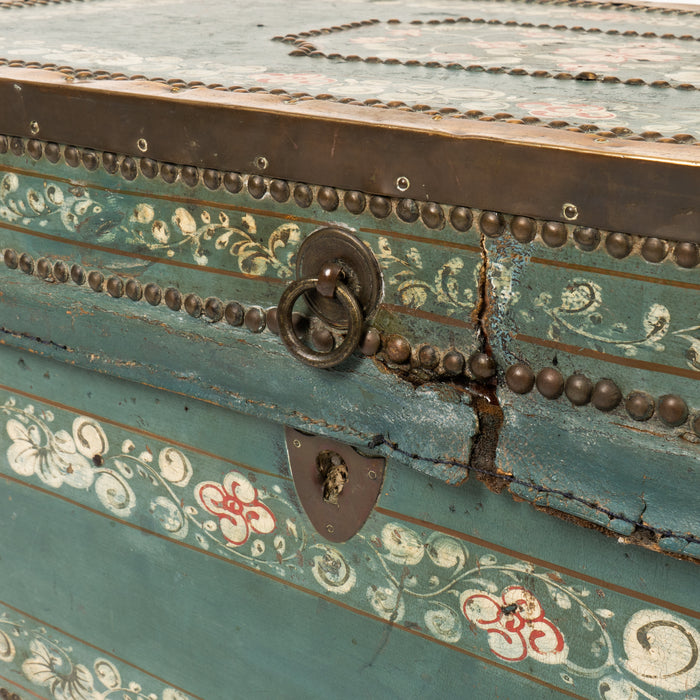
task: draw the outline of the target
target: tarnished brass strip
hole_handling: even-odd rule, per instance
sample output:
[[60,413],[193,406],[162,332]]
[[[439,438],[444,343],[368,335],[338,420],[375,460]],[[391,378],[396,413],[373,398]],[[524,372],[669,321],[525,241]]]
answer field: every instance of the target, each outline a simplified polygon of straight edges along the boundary
[[[122,81],[67,83],[62,75],[39,70],[18,70],[0,67],[0,101],[5,105],[0,120],[0,132],[82,146],[101,151],[125,154],[126,172],[137,172],[139,158],[151,166],[159,161],[187,163],[182,172],[197,176],[197,170],[249,172],[270,178],[367,192],[386,198],[404,196],[420,203],[430,199],[461,206],[468,191],[471,205],[483,210],[508,211],[552,221],[568,221],[575,215],[577,224],[676,240],[700,241],[700,210],[697,206],[700,177],[696,147],[691,146],[614,141],[582,134],[554,132],[521,125],[433,119],[429,116],[397,110],[378,119],[368,118],[366,108],[343,104],[292,104],[276,95],[224,92],[203,88],[173,94],[172,87],[143,81],[126,85]],[[196,140],[181,138],[194,123],[209,125]],[[220,139],[235,126],[236,139]],[[357,159],[357,143],[364,144],[363,158]]]

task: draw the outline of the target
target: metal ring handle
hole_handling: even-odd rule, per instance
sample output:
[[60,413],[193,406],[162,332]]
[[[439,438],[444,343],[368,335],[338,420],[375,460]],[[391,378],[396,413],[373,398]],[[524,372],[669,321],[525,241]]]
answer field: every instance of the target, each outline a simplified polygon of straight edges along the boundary
[[342,343],[336,348],[330,352],[319,352],[308,347],[300,340],[294,331],[292,320],[292,313],[294,305],[301,295],[316,288],[318,280],[313,277],[292,282],[286,289],[281,296],[277,309],[277,317],[280,337],[288,349],[296,358],[309,365],[321,368],[328,368],[339,364],[349,357],[359,344],[364,322],[362,310],[356,298],[343,283],[337,282],[335,289],[335,294],[347,312],[348,316],[348,331]]

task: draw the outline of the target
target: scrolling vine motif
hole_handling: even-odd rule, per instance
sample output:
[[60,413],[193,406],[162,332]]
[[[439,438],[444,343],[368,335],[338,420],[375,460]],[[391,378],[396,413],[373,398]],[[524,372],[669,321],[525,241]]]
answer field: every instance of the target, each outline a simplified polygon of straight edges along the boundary
[[[285,498],[274,477],[234,469],[217,479],[204,479],[208,457],[199,463],[173,444],[139,451],[131,437],[118,439],[121,448],[114,450],[102,425],[92,417],[76,416],[68,429],[55,428],[56,416],[49,408],[20,407],[12,396],[0,408],[7,416],[7,465],[24,479],[39,479],[47,488],[73,488],[79,501],[96,497],[104,509],[124,520],[151,518],[152,526],[172,538],[266,571],[283,580],[342,599],[350,606],[410,629],[419,629],[441,642],[491,655],[508,665],[529,661],[541,663],[541,674],[563,687],[576,687],[579,693],[597,692],[602,700],[641,699],[653,700],[692,690],[700,684],[700,633],[682,617],[658,608],[624,610],[617,596],[608,608],[601,605],[606,593],[524,561],[499,559],[492,551],[438,531],[417,531],[375,512],[350,545],[332,546],[308,532],[298,506]],[[92,676],[86,667],[72,666],[41,639],[30,643],[31,658],[21,669],[36,681],[55,677],[55,700],[112,699],[111,690],[90,694]],[[13,661],[15,638],[4,627],[0,617],[0,661]],[[141,695],[127,689],[119,697],[141,700]],[[222,474],[219,464],[207,473]],[[162,700],[182,700],[164,694]]]
[[542,293],[534,300],[534,306],[541,308],[557,325],[550,327],[550,335],[556,335],[559,327],[591,340],[618,347],[629,356],[636,355],[639,348],[644,347],[654,351],[664,351],[664,338],[669,335],[688,342],[685,358],[690,367],[700,370],[700,325],[671,331],[671,314],[668,308],[662,304],[652,303],[639,321],[639,332],[631,331],[627,322],[623,321],[604,323],[603,314],[606,310],[603,300],[603,291],[602,286],[588,279],[575,278],[562,290],[560,303],[556,306],[550,293]]

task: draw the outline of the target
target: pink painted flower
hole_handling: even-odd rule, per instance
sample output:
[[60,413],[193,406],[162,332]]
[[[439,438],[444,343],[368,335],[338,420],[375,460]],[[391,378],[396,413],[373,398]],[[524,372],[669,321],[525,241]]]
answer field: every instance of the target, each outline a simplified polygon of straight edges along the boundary
[[260,83],[273,83],[271,84],[291,83],[310,86],[320,86],[330,84],[336,82],[335,79],[320,73],[293,73],[271,72],[252,74],[251,78]]
[[615,118],[615,114],[606,110],[603,106],[580,103],[555,103],[539,101],[528,101],[530,102],[517,103],[519,107],[528,111],[530,115],[543,118],[558,119],[574,118],[594,120],[610,119]]
[[269,534],[276,528],[276,522],[273,512],[259,499],[258,490],[242,475],[236,471],[226,474],[222,484],[214,482],[202,482],[195,487],[195,497],[201,506],[219,519],[219,526],[226,540],[236,546],[244,544],[252,532],[260,534]]
[[568,648],[560,631],[552,622],[545,617],[545,612],[536,596],[530,591],[520,586],[511,586],[503,589],[500,600],[481,590],[466,590],[460,597],[461,609],[467,620],[478,628],[487,631],[489,647],[496,656],[507,661],[516,662],[530,657],[547,664],[556,664],[564,662],[568,653]]

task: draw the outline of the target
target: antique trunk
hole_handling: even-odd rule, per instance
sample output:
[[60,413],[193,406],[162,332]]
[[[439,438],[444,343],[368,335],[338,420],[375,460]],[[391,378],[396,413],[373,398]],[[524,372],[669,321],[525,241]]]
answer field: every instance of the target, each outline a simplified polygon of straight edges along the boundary
[[700,10],[575,0],[459,0],[230,3],[176,0],[0,0],[0,454],[0,698],[167,700],[281,698],[700,698],[698,595],[700,407]]

